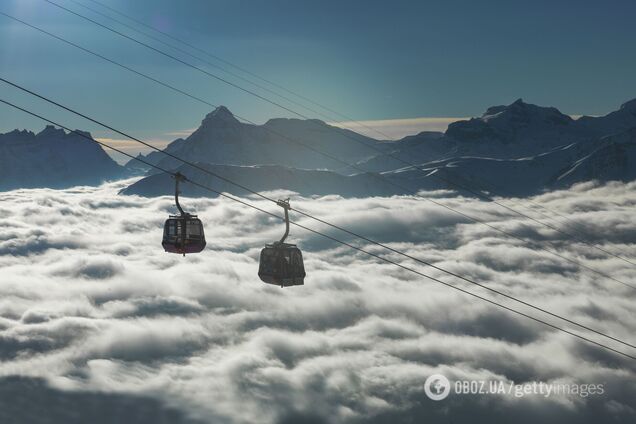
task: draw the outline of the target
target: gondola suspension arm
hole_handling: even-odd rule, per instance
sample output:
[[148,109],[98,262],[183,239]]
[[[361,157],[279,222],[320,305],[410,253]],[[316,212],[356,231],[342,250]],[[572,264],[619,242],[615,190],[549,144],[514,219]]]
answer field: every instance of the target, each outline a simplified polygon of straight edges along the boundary
[[284,243],[289,234],[290,225],[289,220],[289,216],[288,212],[291,208],[289,202],[289,198],[285,200],[278,200],[276,203],[284,209],[285,222],[286,226],[285,232],[281,239],[280,239],[279,243],[282,244]]
[[184,216],[185,214],[179,203],[179,184],[181,181],[185,181],[187,180],[185,176],[179,172],[178,172],[174,174],[175,182],[175,202],[181,216]]

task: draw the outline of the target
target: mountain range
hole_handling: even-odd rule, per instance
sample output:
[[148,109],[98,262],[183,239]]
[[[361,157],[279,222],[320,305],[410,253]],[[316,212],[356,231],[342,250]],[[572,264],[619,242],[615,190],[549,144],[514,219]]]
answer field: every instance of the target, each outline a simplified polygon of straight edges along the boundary
[[[374,139],[318,120],[272,119],[261,125],[241,123],[226,107],[220,106],[206,116],[199,127],[188,138],[175,140],[165,148],[166,152],[259,191],[285,189],[305,195],[338,194],[349,197],[402,194],[419,190],[465,188],[498,194],[523,196],[591,180],[636,180],[636,99],[623,104],[619,109],[604,116],[574,119],[555,108],[532,105],[520,99],[510,104],[490,107],[479,117],[452,123],[445,132],[424,132],[395,141]],[[122,193],[152,196],[172,193],[173,185],[169,178],[134,160],[122,167],[113,162],[98,145],[74,134],[48,127],[39,134],[17,130],[0,136],[0,149],[2,162],[0,189],[23,187],[91,184],[128,175],[132,172],[146,172],[146,176],[126,189]],[[139,158],[168,170],[178,169],[188,177],[222,191],[243,195],[245,191],[195,169],[161,152],[153,152]],[[210,194],[186,185],[183,193],[197,196]]]
[[[628,102],[606,116],[573,118],[552,107],[544,107],[526,103],[520,99],[508,105],[494,106],[487,109],[482,116],[450,124],[446,132],[424,132],[395,141],[373,139],[317,120],[273,119],[260,126],[241,123],[225,108],[221,107],[206,116],[201,125],[190,137],[174,141],[166,150],[178,157],[207,166],[222,175],[231,175],[244,185],[260,190],[288,189],[305,195],[330,193],[351,196],[402,194],[419,190],[466,188],[473,194],[475,189],[488,193],[524,196],[589,180],[632,180],[636,178],[636,99]],[[243,190],[214,179],[156,151],[143,159],[171,169],[178,168],[230,193],[245,194]],[[127,188],[124,193],[145,195],[168,194],[172,185],[160,177],[150,176]],[[186,193],[194,195],[205,195],[201,191],[191,187]],[[330,155],[320,155],[316,150]]]
[[0,190],[43,187],[54,188],[63,188],[78,185],[95,185],[107,180],[119,179],[127,175],[128,171],[108,156],[98,143],[94,142],[90,134],[77,130],[86,137],[73,132],[69,132],[47,125],[42,131],[36,134],[25,130],[15,130],[5,134],[0,134]]

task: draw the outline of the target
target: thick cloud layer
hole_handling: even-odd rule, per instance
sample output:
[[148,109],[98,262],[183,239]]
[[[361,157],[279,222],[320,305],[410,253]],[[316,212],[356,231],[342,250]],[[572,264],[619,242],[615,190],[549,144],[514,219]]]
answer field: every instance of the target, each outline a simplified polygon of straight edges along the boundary
[[[121,421],[129,410],[129,422],[225,422],[229,423],[354,422],[423,422],[427,419],[457,422],[508,421],[633,422],[636,418],[636,363],[325,239],[292,226],[292,238],[305,251],[306,286],[283,289],[263,284],[257,277],[259,248],[282,234],[282,222],[225,199],[187,199],[182,202],[204,220],[209,247],[201,254],[184,257],[164,253],[160,244],[163,220],[175,210],[171,198],[148,199],[115,194],[130,181],[68,190],[24,190],[0,193],[0,389],[2,422],[88,422]],[[427,195],[508,232],[534,241],[533,247],[417,197],[347,199],[331,196],[315,199],[292,198],[292,205],[427,261],[633,343],[636,330],[636,291],[537,249],[539,243],[627,283],[636,285],[635,266],[525,220],[498,206],[439,192]],[[636,184],[583,185],[565,192],[548,194],[532,199],[567,217],[548,221],[616,254],[636,260]],[[452,381],[472,379],[520,383],[527,382],[605,384],[603,396],[569,396],[453,395],[441,402],[432,402],[424,393],[424,380],[433,373],[442,373]],[[305,219],[298,219],[302,223],[481,295],[491,297],[487,291]],[[573,330],[634,355],[636,350],[569,326]],[[567,325],[501,298],[496,300],[559,325]],[[526,212],[547,222],[546,211],[533,206]],[[250,202],[277,213],[276,206],[250,198]],[[501,202],[519,207],[525,200],[503,198]]]

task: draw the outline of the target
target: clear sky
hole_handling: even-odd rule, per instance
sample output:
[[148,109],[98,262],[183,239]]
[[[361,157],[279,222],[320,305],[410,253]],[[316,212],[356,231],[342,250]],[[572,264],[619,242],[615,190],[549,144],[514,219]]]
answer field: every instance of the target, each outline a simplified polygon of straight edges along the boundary
[[[636,2],[632,0],[582,1],[550,0],[461,1],[289,0],[100,0],[105,3],[347,115],[356,120],[380,121],[400,119],[412,126],[414,118],[444,118],[429,125],[443,126],[451,118],[479,115],[490,105],[509,103],[520,97],[529,102],[554,106],[568,114],[605,114],[636,95]],[[148,140],[167,141],[198,125],[210,108],[0,16],[0,74]],[[233,111],[258,122],[291,114],[209,78],[40,0],[1,0],[0,10],[29,22],[217,104],[225,104]],[[52,109],[0,84],[0,97],[10,99],[101,137],[115,137],[96,126]],[[43,123],[0,107],[0,132],[16,128],[40,129]],[[70,0],[52,0],[129,34],[129,30],[90,12]],[[164,46],[158,47],[248,87],[245,83]],[[98,9],[90,0],[76,0]],[[307,115],[315,114],[291,105]]]

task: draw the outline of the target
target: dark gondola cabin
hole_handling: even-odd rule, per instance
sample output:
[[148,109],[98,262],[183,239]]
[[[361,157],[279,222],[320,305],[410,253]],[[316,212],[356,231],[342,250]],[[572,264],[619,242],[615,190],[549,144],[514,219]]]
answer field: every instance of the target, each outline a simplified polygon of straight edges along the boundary
[[304,278],[306,275],[301,251],[295,245],[291,244],[276,242],[276,243],[268,245],[261,251],[258,275],[265,283],[277,285],[284,287],[304,284]]
[[181,215],[172,215],[165,221],[162,244],[163,248],[167,252],[180,254],[195,253],[199,253],[205,248],[206,244],[204,232],[202,223],[197,216],[184,212],[179,202],[179,183],[187,179],[179,173],[174,174],[175,182],[175,203]]
[[206,244],[202,222],[194,215],[188,215],[182,216],[171,216],[166,221],[164,225],[164,230],[162,244],[166,252],[182,254],[191,253],[199,253],[205,248]]
[[284,243],[289,233],[289,222],[288,211],[290,208],[289,201],[283,201],[281,200],[276,203],[284,208],[285,216],[286,230],[281,240],[267,245],[261,250],[258,275],[263,282],[284,287],[300,285],[304,285],[304,279],[306,275],[301,251],[295,244]]

